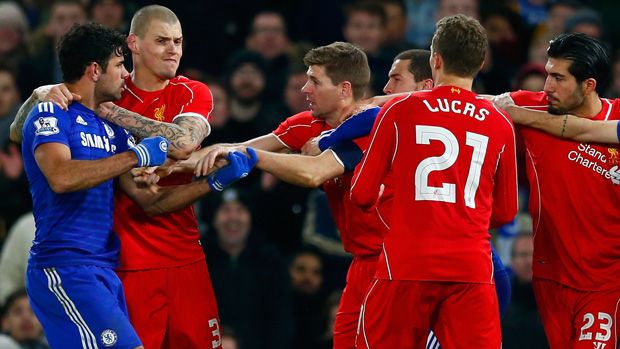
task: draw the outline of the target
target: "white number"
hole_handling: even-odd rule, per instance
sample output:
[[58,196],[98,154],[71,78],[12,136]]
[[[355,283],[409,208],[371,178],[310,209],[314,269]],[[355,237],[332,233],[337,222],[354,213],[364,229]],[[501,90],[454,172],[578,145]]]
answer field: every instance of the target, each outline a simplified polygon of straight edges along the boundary
[[592,332],[588,332],[584,333],[584,331],[588,329],[593,325],[594,321],[594,317],[591,313],[588,313],[584,314],[583,320],[587,322],[581,327],[581,331],[579,340],[591,340],[592,338]]
[[597,332],[595,337],[597,341],[606,341],[610,339],[611,335],[611,330],[613,323],[612,317],[608,314],[607,313],[599,312],[598,315],[598,319],[600,320],[604,320],[607,322],[605,323],[601,323],[600,326],[601,330],[603,330],[605,334],[598,333]]
[[[611,336],[611,329],[613,325],[613,319],[608,313],[598,312],[598,319],[601,320],[600,329],[604,332],[602,333],[597,332],[595,338],[598,341],[608,341]],[[585,313],[583,319],[586,323],[581,327],[581,331],[580,335],[579,340],[592,340],[592,331],[584,332],[587,330],[594,324],[595,319],[593,313]]]
[[[432,171],[441,171],[449,168],[455,163],[459,153],[459,145],[457,140],[453,133],[446,129],[441,127],[421,125],[416,125],[416,144],[430,144],[430,140],[437,140],[443,143],[445,147],[444,153],[439,156],[427,158],[420,162],[415,173],[415,200],[422,201],[429,200],[456,203],[456,185],[451,183],[442,183],[441,187],[428,186],[428,177]],[[464,192],[465,202],[468,207],[475,208],[475,197],[479,184],[481,172],[485,157],[488,143],[488,137],[476,133],[466,132],[466,144],[474,148]]]
[[221,338],[219,326],[219,322],[218,322],[217,318],[213,318],[208,321],[209,328],[214,328],[212,331],[212,335],[214,339],[213,341],[212,339],[212,348],[217,348],[221,347]]

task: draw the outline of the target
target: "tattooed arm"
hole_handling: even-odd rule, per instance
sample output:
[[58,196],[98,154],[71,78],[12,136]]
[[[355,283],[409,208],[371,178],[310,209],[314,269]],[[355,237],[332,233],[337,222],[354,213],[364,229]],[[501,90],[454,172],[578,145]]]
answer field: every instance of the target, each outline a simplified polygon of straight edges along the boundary
[[172,123],[159,122],[148,118],[141,115],[118,106],[110,102],[100,104],[97,113],[100,117],[120,126],[139,138],[144,138],[154,136],[161,136],[166,138],[170,143],[170,147],[168,153],[169,156],[176,159],[188,159],[193,151],[199,146],[202,141],[209,133],[209,128],[207,122],[199,119],[199,116],[182,114],[176,117]]

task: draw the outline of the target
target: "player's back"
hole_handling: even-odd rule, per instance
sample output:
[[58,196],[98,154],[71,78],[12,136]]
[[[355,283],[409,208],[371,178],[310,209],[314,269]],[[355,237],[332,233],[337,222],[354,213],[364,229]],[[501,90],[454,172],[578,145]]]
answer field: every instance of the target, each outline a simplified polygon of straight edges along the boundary
[[[390,230],[385,239],[385,258],[380,261],[378,277],[411,280],[430,280],[491,283],[493,271],[488,231],[494,208],[497,220],[511,219],[516,212],[516,163],[514,151],[514,132],[510,120],[487,101],[464,89],[442,85],[430,91],[422,91],[392,102],[384,108],[384,115],[375,123],[375,128],[386,127],[393,128],[394,142],[390,169],[387,175],[392,176],[394,201],[390,221]],[[495,190],[505,190],[504,197],[494,202]],[[383,141],[375,138],[372,143]],[[392,123],[381,126],[376,123]],[[494,188],[496,182],[500,187]]]
[[108,123],[95,115],[93,111],[78,103],[71,104],[66,112],[49,102],[37,104],[31,112],[25,122],[22,148],[25,170],[30,183],[30,189],[33,199],[33,208],[36,224],[36,233],[31,251],[30,265],[40,267],[84,264],[114,267],[118,264],[119,240],[112,230],[112,211],[113,205],[112,180],[108,180],[90,189],[58,194],[53,192],[46,178],[37,164],[34,155],[36,148],[45,143],[61,143],[70,148],[72,160],[94,160],[106,158],[120,152],[127,150],[127,134],[122,128]]

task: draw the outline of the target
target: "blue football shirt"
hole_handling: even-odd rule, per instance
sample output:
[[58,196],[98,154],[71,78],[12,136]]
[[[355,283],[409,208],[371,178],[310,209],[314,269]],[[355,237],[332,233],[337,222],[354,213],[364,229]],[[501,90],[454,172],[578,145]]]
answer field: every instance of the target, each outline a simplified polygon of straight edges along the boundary
[[117,267],[120,242],[113,230],[113,180],[108,180],[90,189],[60,194],[53,192],[42,172],[35,161],[34,152],[39,145],[46,143],[61,143],[70,148],[72,160],[96,160],[109,157],[127,150],[133,145],[133,138],[123,129],[96,116],[92,110],[77,102],[72,103],[66,112],[49,101],[35,105],[24,124],[22,149],[25,171],[30,184],[36,228],[35,238],[31,249],[29,262],[31,266],[41,268],[70,265],[95,265],[105,267]]

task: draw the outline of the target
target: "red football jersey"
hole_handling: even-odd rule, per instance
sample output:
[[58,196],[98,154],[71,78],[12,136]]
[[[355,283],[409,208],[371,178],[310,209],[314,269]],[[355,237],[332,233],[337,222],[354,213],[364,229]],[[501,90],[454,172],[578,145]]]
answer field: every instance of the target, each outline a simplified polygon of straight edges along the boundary
[[[530,128],[521,128],[520,133],[525,142],[526,150],[527,173],[530,184],[529,208],[533,219],[534,245],[533,270],[535,277],[549,279],[579,290],[594,291],[618,288],[620,284],[620,218],[618,207],[620,200],[620,185],[613,184],[608,169],[620,164],[620,148],[616,145],[589,144],[567,141]],[[546,110],[548,103],[544,92],[517,91],[510,94],[517,105],[540,110]],[[620,120],[620,99],[611,100],[602,98],[602,109],[592,120]]]
[[389,220],[390,230],[385,238],[384,247],[377,269],[377,278],[401,280],[494,283],[489,228],[511,220],[517,212],[517,182],[514,129],[509,118],[487,101],[471,92],[457,87],[442,86],[429,91],[422,91],[391,100],[382,109],[373,127],[371,143],[361,163],[356,170],[351,192],[352,201],[364,208],[372,207],[376,203],[381,183],[389,176],[393,199]]
[[[132,200],[123,192],[119,190],[115,193],[114,228],[121,240],[121,259],[120,270],[141,270],[185,265],[204,258],[204,254],[198,240],[197,222],[192,205],[172,213],[156,216],[149,216]],[[181,75],[172,79],[164,89],[156,91],[144,91],[137,88],[128,77],[126,81],[126,88],[117,104],[122,107],[152,119],[165,122],[172,122],[174,117],[180,114],[192,114],[202,118],[207,122],[213,106],[211,93],[207,86],[199,82],[187,79]],[[162,179],[158,185],[165,186],[191,183],[192,174],[174,174]]]
[[[374,255],[380,253],[385,227],[376,211],[368,213],[351,204],[349,193],[352,173],[348,173],[325,182],[323,188],[326,193],[331,211],[336,225],[340,232],[344,250],[357,256]],[[288,118],[283,122],[279,126],[273,133],[285,146],[296,152],[300,152],[303,145],[310,139],[319,135],[324,131],[332,129],[323,119],[313,117],[310,111],[306,111]],[[363,139],[355,140],[360,149],[364,149],[367,142]]]

